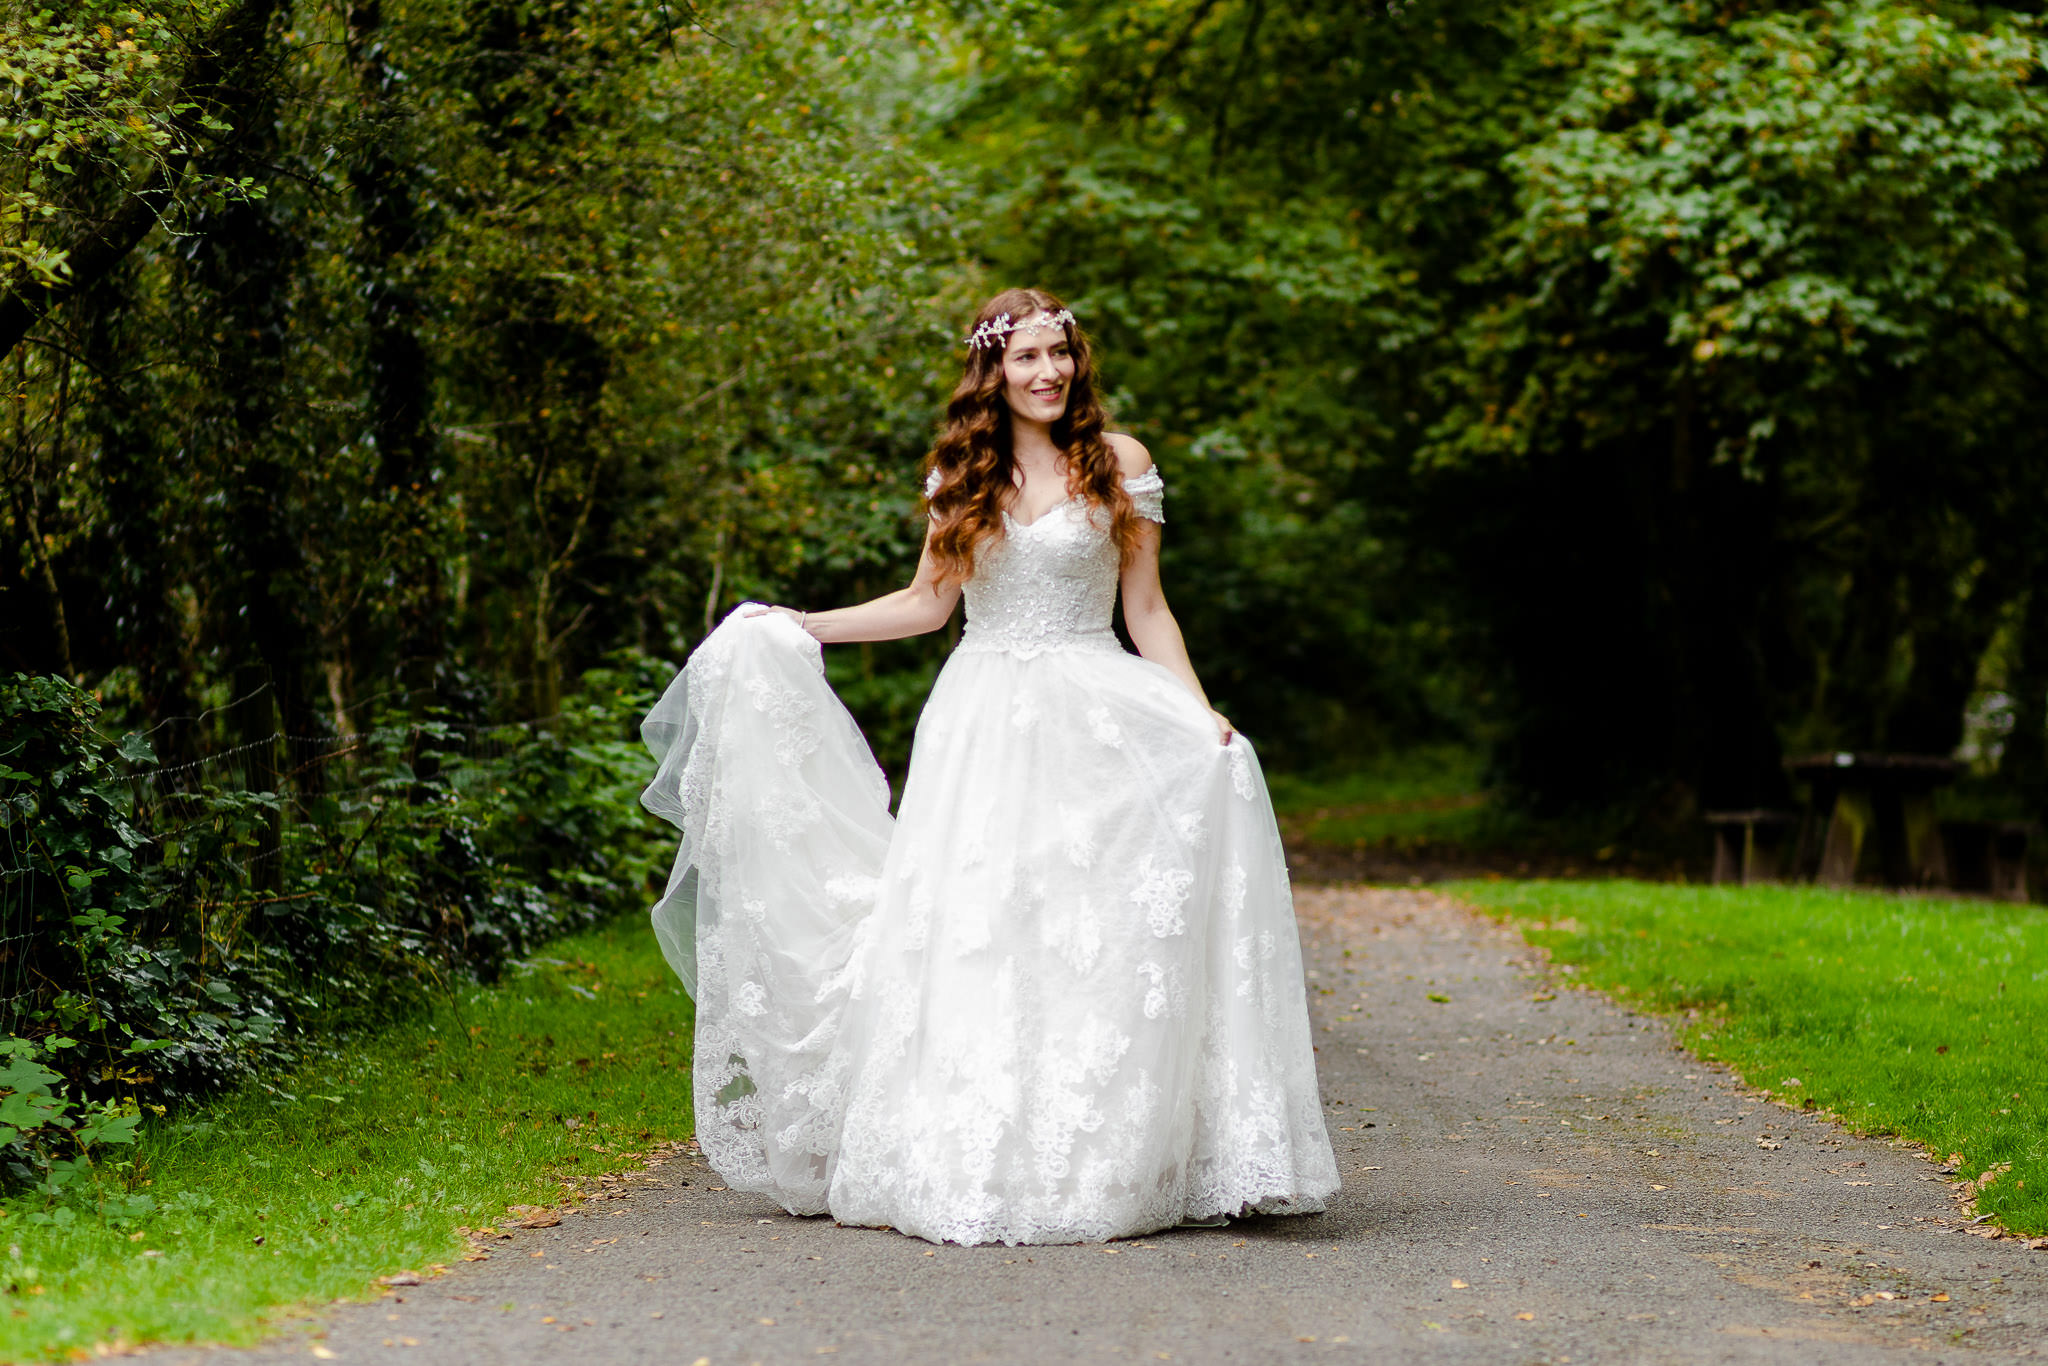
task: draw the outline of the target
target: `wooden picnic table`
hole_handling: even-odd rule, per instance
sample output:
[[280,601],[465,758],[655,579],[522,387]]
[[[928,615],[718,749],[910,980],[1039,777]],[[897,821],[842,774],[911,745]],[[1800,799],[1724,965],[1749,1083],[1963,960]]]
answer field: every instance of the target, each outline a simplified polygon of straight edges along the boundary
[[1960,776],[1966,765],[1947,756],[1842,751],[1801,757],[1786,763],[1795,781],[1808,785],[1811,794],[1802,827],[1797,866],[1825,885],[1848,886],[1866,865],[1889,885],[1903,887],[1947,887],[1951,880],[1934,793]]

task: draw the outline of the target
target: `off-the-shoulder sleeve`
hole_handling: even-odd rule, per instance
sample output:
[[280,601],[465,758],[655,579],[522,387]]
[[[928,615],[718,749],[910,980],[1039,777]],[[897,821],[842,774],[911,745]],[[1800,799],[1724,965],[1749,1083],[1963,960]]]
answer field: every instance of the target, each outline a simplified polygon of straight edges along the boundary
[[1138,476],[1125,477],[1124,488],[1133,501],[1135,511],[1140,516],[1161,524],[1165,523],[1164,508],[1165,484],[1157,468],[1153,466]]
[[924,486],[924,496],[928,499],[934,494],[941,482],[940,472],[935,468],[928,473]]

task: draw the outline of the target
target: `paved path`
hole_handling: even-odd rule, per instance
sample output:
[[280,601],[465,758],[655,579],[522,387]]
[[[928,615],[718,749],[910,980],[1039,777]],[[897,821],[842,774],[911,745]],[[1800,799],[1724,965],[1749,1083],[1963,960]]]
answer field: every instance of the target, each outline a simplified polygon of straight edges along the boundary
[[900,1236],[787,1217],[762,1199],[730,1192],[687,1156],[668,1162],[630,1193],[591,1201],[551,1230],[517,1233],[488,1260],[328,1316],[318,1339],[299,1335],[252,1353],[160,1351],[158,1360],[236,1366],[325,1355],[346,1362],[496,1363],[601,1362],[736,1366],[833,1360],[842,1363],[1101,1362],[1742,1363],[1994,1362],[2048,1351],[2048,1254],[1966,1232],[1932,1166],[1901,1146],[1855,1138],[1766,1102],[1675,1049],[1666,1028],[1588,993],[1563,989],[1519,937],[1429,892],[1310,888],[1299,895],[1326,1099],[1347,1188],[1327,1216],[1174,1233],[1103,1248],[937,1248]]

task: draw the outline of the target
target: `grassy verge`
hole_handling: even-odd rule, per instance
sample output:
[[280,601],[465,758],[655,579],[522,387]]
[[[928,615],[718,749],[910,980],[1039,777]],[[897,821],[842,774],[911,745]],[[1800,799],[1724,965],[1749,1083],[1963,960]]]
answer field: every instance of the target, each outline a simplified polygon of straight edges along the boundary
[[1721,888],[1618,882],[1471,882],[1446,885],[1447,893],[1521,923],[1527,937],[1576,970],[1579,980],[1653,1009],[1687,1012],[1684,1040],[1702,1056],[1721,1060],[1778,1097],[1830,1110],[1861,1131],[1898,1134],[1963,1158],[1966,1176],[1998,1173],[1980,1191],[1977,1207],[2016,1233],[2048,1234],[2048,1051],[2042,1047],[2043,1020],[2048,1020],[2048,913],[2037,907],[1795,887]]
[[1272,799],[1290,836],[1321,844],[1344,846],[1392,844],[1400,847],[1427,844],[1486,845],[1501,842],[1511,834],[1500,812],[1490,804],[1483,780],[1483,757],[1475,750],[1450,746],[1438,746],[1391,754],[1336,776],[1320,778],[1285,774],[1268,775]]
[[21,1200],[5,1206],[5,1312],[0,1314],[0,1361],[70,1356],[97,1343],[252,1340],[289,1307],[362,1294],[377,1275],[456,1260],[466,1249],[457,1227],[489,1225],[511,1204],[559,1201],[565,1180],[633,1166],[636,1152],[690,1134],[690,1006],[641,919],[631,918],[554,944],[496,988],[463,990],[431,1013],[275,1081],[154,1127],[135,1151],[131,1183],[155,1198],[155,1210],[137,1227],[31,1225]]

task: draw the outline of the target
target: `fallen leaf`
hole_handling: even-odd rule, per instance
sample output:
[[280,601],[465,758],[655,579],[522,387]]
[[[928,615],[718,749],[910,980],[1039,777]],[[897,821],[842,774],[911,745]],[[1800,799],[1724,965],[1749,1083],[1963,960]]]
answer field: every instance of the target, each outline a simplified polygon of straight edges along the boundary
[[1950,1297],[1947,1293],[1944,1292],[1935,1294],[1930,1297],[1932,1302],[1950,1302]]
[[1440,1003],[1449,1003],[1450,998],[1447,994],[1432,992],[1427,994],[1427,999],[1433,1002]]
[[1460,1279],[1453,1278],[1451,1282],[1451,1288],[1456,1289],[1463,1289],[1470,1288],[1468,1283]]
[[309,1349],[309,1354],[317,1359],[332,1360],[337,1358],[337,1354],[325,1346],[315,1343]]
[[1522,1312],[1515,1315],[1516,1319],[1522,1321],[1533,1321],[1535,1315],[1531,1312]]
[[1552,1001],[1556,999],[1555,993],[1543,993],[1534,995],[1529,999],[1535,1003],[1539,1003]]
[[757,1318],[757,1323],[762,1326],[776,1326],[776,1320],[772,1318],[767,1318]]
[[1432,1321],[1424,1321],[1422,1325],[1425,1329],[1441,1332],[1445,1331],[1442,1324]]
[[557,1322],[557,1318],[553,1316],[546,1316],[539,1321],[545,1324],[553,1324]]
[[1865,1294],[1849,1301],[1850,1307],[1867,1307],[1876,1303],[1877,1296],[1871,1294]]
[[418,1272],[406,1270],[390,1274],[379,1278],[379,1283],[388,1286],[416,1286],[423,1283],[423,1279]]
[[1782,1148],[1782,1144],[1780,1142],[1761,1137],[1756,1140],[1759,1148],[1765,1150],[1778,1150]]
[[1653,1184],[1650,1188],[1654,1191],[1663,1191],[1669,1188],[1664,1185],[1659,1185]]
[[518,1226],[527,1229],[538,1229],[558,1226],[562,1221],[560,1211],[550,1209],[537,1212],[521,1220]]

